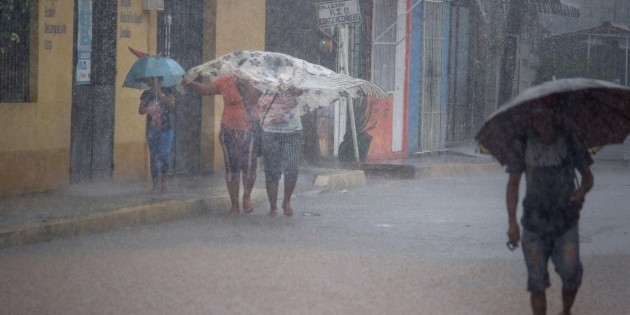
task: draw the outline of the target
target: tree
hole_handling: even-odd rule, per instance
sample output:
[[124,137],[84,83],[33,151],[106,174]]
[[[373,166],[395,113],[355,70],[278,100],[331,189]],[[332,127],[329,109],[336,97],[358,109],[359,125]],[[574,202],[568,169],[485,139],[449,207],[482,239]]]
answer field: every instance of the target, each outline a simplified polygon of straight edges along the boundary
[[21,38],[15,27],[16,17],[23,15],[29,11],[30,5],[33,0],[0,0],[0,27],[0,51],[0,55],[5,55],[9,46],[13,43],[17,43],[20,42]]

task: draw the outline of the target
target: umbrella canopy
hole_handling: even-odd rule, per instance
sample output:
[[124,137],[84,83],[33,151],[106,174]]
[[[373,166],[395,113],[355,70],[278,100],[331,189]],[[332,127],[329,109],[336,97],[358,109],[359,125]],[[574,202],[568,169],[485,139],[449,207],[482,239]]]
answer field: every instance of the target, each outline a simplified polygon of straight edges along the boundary
[[599,147],[609,144],[622,143],[630,132],[630,88],[605,81],[581,78],[571,78],[547,82],[530,88],[524,91],[507,103],[499,107],[486,121],[476,136],[477,140],[502,164],[506,163],[508,154],[512,148],[514,140],[525,137],[530,129],[532,111],[540,107],[546,107],[553,111],[554,119],[565,131],[575,135],[583,141],[589,147]]
[[144,83],[142,79],[149,77],[162,77],[161,86],[167,87],[171,86],[175,86],[178,84],[185,72],[183,68],[174,60],[170,58],[162,56],[154,56],[145,56],[140,58],[133,64],[124,81],[123,86],[138,89],[149,89],[148,85]]
[[[247,78],[260,90],[266,90],[277,91],[281,88],[293,86],[306,90],[298,99],[304,113],[316,108],[327,106],[339,98],[349,96],[356,97],[364,95],[379,97],[386,97],[387,93],[376,84],[372,82],[337,73],[329,69],[286,54],[271,52],[242,50],[230,53],[195,67],[187,71],[184,77],[190,80],[196,80],[199,76],[213,81],[224,75],[234,75]],[[179,88],[180,92],[184,92],[183,88]]]

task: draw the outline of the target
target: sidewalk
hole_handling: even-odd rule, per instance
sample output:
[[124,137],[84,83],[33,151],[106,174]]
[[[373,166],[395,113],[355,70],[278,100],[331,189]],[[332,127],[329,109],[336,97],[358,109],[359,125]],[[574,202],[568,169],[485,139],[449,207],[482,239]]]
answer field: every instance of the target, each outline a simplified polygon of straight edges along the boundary
[[[150,181],[80,183],[61,190],[4,198],[0,198],[0,248],[36,243],[63,237],[91,234],[125,227],[163,222],[211,213],[224,213],[231,206],[222,173],[204,176],[176,176],[170,180],[170,194],[156,195],[150,193]],[[366,164],[355,166],[331,164],[301,167],[294,195],[316,194],[349,189],[366,185],[366,176],[384,176],[403,179],[450,175],[480,171],[500,166],[489,156],[464,151],[450,150],[445,152],[414,156],[409,159]],[[266,213],[268,209],[266,193],[264,189],[264,174],[260,169],[252,196],[256,207],[255,213]]]

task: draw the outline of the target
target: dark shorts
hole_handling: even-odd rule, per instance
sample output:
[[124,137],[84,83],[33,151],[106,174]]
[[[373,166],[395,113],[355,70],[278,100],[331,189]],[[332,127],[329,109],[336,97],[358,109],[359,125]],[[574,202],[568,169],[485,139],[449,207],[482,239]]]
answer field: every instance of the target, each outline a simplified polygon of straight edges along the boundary
[[577,225],[558,236],[553,236],[535,233],[523,228],[522,243],[522,247],[528,274],[527,290],[537,292],[543,291],[550,286],[548,267],[548,261],[551,258],[557,272],[562,280],[563,285],[563,289],[572,290],[577,289],[581,284],[583,269],[579,256],[579,230]]
[[257,157],[253,149],[252,133],[250,129],[244,131],[240,130],[234,130],[221,124],[220,134],[219,136],[223,151],[223,155],[225,163],[225,177],[228,182],[237,182],[240,180],[241,172],[245,178],[256,174],[257,166]]
[[296,178],[298,174],[299,161],[301,157],[302,137],[302,130],[288,133],[263,132],[262,139],[262,150],[264,159],[265,171],[265,178],[267,182],[278,182],[282,174],[289,179]]

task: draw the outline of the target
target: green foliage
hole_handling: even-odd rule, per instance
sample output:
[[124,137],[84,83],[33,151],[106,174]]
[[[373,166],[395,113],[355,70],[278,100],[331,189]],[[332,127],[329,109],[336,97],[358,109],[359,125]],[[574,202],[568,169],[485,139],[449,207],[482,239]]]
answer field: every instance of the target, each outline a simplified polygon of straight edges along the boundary
[[23,14],[28,12],[30,7],[36,0],[0,0],[0,25],[3,25],[0,29],[0,55],[4,55],[6,53],[8,46],[12,43],[20,42],[20,37],[11,27],[12,23],[16,14]]

